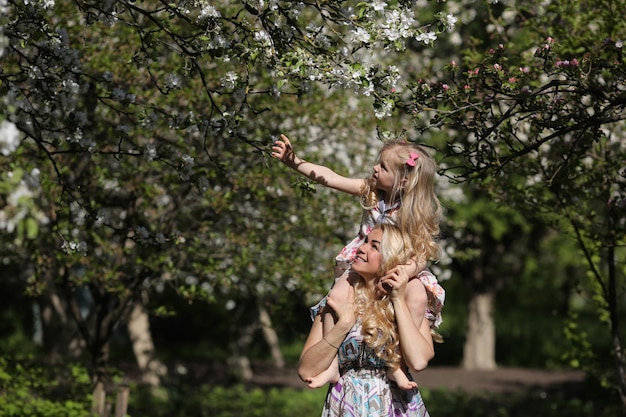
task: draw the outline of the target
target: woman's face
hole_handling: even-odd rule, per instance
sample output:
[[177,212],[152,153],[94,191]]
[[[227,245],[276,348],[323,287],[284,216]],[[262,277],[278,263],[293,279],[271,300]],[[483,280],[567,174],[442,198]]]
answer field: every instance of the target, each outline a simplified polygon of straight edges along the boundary
[[372,278],[377,277],[377,274],[382,264],[382,260],[381,244],[383,233],[379,227],[370,232],[366,239],[365,243],[358,248],[352,267],[353,270],[365,278]]

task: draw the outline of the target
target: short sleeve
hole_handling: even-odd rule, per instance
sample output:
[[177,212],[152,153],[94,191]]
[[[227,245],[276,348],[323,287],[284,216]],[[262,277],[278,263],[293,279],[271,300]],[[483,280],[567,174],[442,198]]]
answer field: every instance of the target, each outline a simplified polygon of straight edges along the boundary
[[428,302],[427,308],[425,316],[431,323],[431,329],[437,330],[443,321],[442,316],[442,311],[445,300],[445,291],[431,271],[427,269],[425,269],[418,274],[418,279],[420,280],[427,290]]
[[322,309],[326,306],[328,295],[326,295],[315,305],[311,307],[310,308],[310,316],[312,321],[314,321],[316,316],[319,314]]

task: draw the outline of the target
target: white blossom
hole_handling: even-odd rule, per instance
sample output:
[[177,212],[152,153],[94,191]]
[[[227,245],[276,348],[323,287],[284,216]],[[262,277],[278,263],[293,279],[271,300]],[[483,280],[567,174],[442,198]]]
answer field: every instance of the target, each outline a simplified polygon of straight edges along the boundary
[[184,167],[191,168],[195,165],[195,159],[189,155],[183,155],[182,157],[181,155],[181,160]]
[[197,20],[200,21],[207,19],[215,19],[220,17],[221,15],[219,11],[213,6],[209,4],[203,4],[200,12],[198,16]]
[[354,31],[352,35],[354,41],[359,42],[366,43],[370,42],[371,38],[371,35],[364,29],[360,27]]
[[80,89],[80,85],[74,81],[70,79],[65,79],[67,80],[63,80],[62,84],[64,88],[66,88],[68,92],[72,94],[76,94],[78,93]]
[[261,44],[265,46],[270,46],[271,44],[271,39],[269,35],[265,30],[260,30],[262,31],[255,32],[254,39]]
[[373,9],[378,12],[384,11],[387,6],[387,2],[379,0],[376,0],[371,3]]
[[430,32],[422,33],[415,37],[415,38],[418,42],[422,42],[427,45],[433,43],[437,38],[437,36],[435,32],[431,31]]
[[389,99],[383,99],[382,101],[381,99],[380,107],[379,107],[375,109],[375,115],[378,119],[382,119],[388,117],[390,117],[394,108],[395,104],[393,100]]
[[11,122],[5,120],[0,123],[0,151],[3,155],[8,156],[16,150],[20,143],[19,132],[15,124]]
[[228,71],[221,79],[221,85],[229,89],[235,88],[235,84],[238,79],[238,75],[232,71]]
[[147,144],[144,149],[143,155],[144,157],[147,161],[153,161],[156,157],[157,156],[156,147],[154,144]]
[[174,74],[169,74],[166,78],[166,87],[172,89],[178,88],[182,85],[180,77]]
[[444,25],[445,26],[447,31],[452,31],[458,19],[451,14],[448,14],[441,20]]

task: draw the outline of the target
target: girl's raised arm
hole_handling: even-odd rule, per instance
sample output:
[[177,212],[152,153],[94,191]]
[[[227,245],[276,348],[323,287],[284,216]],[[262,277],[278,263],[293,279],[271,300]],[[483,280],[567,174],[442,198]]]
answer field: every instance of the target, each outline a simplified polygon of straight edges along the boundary
[[281,134],[281,138],[274,142],[271,155],[282,162],[289,167],[310,179],[324,186],[343,192],[354,195],[359,195],[365,182],[364,178],[351,178],[343,176],[324,166],[306,161],[298,157],[295,153],[289,140],[285,135]]

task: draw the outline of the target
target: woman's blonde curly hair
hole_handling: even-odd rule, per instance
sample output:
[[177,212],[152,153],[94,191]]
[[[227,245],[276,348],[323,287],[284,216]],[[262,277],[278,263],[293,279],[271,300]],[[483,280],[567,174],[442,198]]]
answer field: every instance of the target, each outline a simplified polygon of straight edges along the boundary
[[[389,201],[401,203],[394,219],[398,226],[409,235],[418,261],[438,260],[441,254],[437,241],[440,231],[439,225],[442,214],[441,204],[435,192],[435,176],[437,172],[437,163],[424,146],[401,140],[393,140],[385,143],[379,153],[376,164],[380,162],[384,156],[387,163],[386,168],[392,171],[395,179]],[[361,204],[365,210],[370,210],[377,205],[382,198],[381,192],[375,186],[376,180],[371,176],[366,180],[366,184],[361,193]],[[418,154],[417,159],[411,159],[415,164],[407,164],[411,153]]]
[[[361,319],[364,341],[373,351],[380,358],[390,367],[399,367],[401,360],[398,333],[393,305],[387,295],[380,298],[375,294],[372,286],[367,286],[362,277],[354,283],[355,295],[356,314]],[[398,226],[390,223],[378,224],[375,229],[381,229],[383,233],[381,243],[382,265],[377,273],[378,279],[384,275],[385,271],[389,270],[397,265],[406,263],[415,255],[408,234],[402,232]]]

